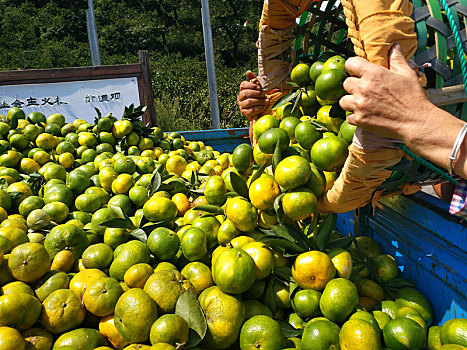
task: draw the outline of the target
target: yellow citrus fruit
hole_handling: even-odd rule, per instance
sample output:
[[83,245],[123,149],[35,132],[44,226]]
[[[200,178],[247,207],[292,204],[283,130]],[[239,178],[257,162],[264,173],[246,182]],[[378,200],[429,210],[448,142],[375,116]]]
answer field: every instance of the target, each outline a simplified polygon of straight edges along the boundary
[[114,323],[115,327],[124,340],[130,343],[141,343],[146,342],[149,338],[149,334],[152,323],[157,319],[158,315],[155,303],[148,294],[143,289],[137,288],[133,288],[123,294],[118,301],[115,307],[115,314]]
[[112,314],[119,297],[124,293],[118,281],[110,277],[101,277],[89,283],[88,284],[83,295],[83,302],[87,310],[96,316],[101,317],[107,316]]
[[170,220],[174,219],[178,213],[178,209],[175,203],[171,200],[167,198],[161,197],[153,196],[144,204],[143,209],[144,216],[150,221],[155,222]]
[[327,319],[337,323],[341,323],[347,319],[347,318],[353,311],[358,302],[358,291],[355,285],[349,280],[341,278],[337,278],[328,282],[322,294],[320,301],[320,310]]
[[26,343],[19,331],[11,327],[1,326],[0,329],[0,350],[25,350],[26,346]]
[[26,343],[26,349],[35,349],[40,350],[47,349],[51,349],[53,345],[54,341],[53,336],[47,331],[40,328],[32,328],[21,332],[21,333]]
[[8,261],[8,266],[12,274],[16,279],[27,283],[31,283],[36,281],[44,275],[50,269],[50,260],[49,255],[43,245],[36,243],[24,243],[14,248],[11,252]]
[[35,297],[25,293],[13,293],[1,296],[0,297],[0,326],[8,325],[19,330],[25,330],[32,327],[38,319],[41,312],[40,301]]
[[250,200],[254,207],[260,210],[265,210],[273,208],[274,203],[275,199],[279,196],[281,192],[278,184],[273,178],[265,177],[260,177],[253,182],[250,186],[249,190],[249,194]]
[[214,285],[214,283],[212,279],[212,275],[211,271],[208,266],[207,266],[201,262],[190,262],[182,269],[181,274],[189,280],[195,289],[198,296],[202,291]]
[[35,142],[37,147],[42,149],[46,151],[49,151],[55,148],[58,144],[57,139],[52,135],[48,133],[42,133],[36,138]]
[[53,292],[43,301],[40,322],[43,327],[53,334],[57,334],[65,332],[79,326],[84,319],[85,313],[85,309],[81,302],[80,298],[72,291],[68,289],[61,289]]
[[212,273],[214,282],[223,292],[231,294],[240,294],[247,291],[254,284],[256,273],[255,262],[248,253],[238,248],[232,248],[221,253],[217,258],[213,267]]
[[176,302],[181,294],[188,290],[192,290],[194,293],[194,288],[190,281],[184,278],[178,270],[159,270],[149,277],[145,284],[144,289],[151,297],[155,301],[157,308],[160,313],[174,313]]
[[286,339],[278,322],[266,315],[256,315],[245,322],[241,329],[239,342],[241,349],[246,349],[250,350],[259,349],[282,350],[286,344]]
[[243,246],[241,249],[248,253],[253,260],[255,264],[255,276],[256,280],[262,280],[270,275],[275,264],[274,256],[272,252],[272,249],[263,243],[259,242],[252,242]]
[[116,194],[128,194],[131,188],[134,186],[135,182],[134,178],[129,174],[124,173],[119,175],[118,176],[112,183],[111,188],[113,193]]
[[367,322],[363,320],[357,319],[353,319],[344,323],[341,330],[339,334],[339,343],[341,349],[362,349],[375,350],[382,349],[381,343],[379,339],[379,335],[375,329]]
[[332,262],[335,267],[339,277],[349,279],[351,274],[353,265],[351,257],[350,252],[347,251],[341,248],[336,248],[328,253],[329,257],[330,257]]
[[112,314],[101,318],[99,322],[99,331],[103,336],[107,338],[107,339],[115,349],[122,349],[130,344],[120,335],[115,327],[114,322],[114,314]]
[[167,314],[160,317],[152,324],[150,332],[150,342],[154,345],[158,343],[166,343],[174,346],[178,344],[183,344],[187,342],[189,334],[189,329],[188,324],[183,317],[175,314]]
[[275,170],[275,179],[280,186],[286,190],[289,190],[303,186],[307,183],[311,175],[311,169],[308,161],[304,158],[300,156],[291,156],[282,160],[277,166]]
[[241,231],[247,232],[255,228],[257,224],[257,213],[255,207],[249,202],[245,199],[241,197],[230,198],[227,202],[225,211],[228,219],[232,221],[237,229]]
[[132,132],[133,128],[133,127],[132,123],[128,120],[119,120],[114,123],[112,129],[112,134],[118,139],[120,139],[128,135]]
[[334,277],[336,270],[329,256],[324,253],[317,251],[310,251],[301,254],[297,257],[292,267],[292,275],[299,286],[306,289],[323,290],[328,282]]
[[202,346],[211,349],[224,347],[225,348],[233,344],[238,338],[243,321],[245,317],[245,307],[241,301],[234,296],[225,293],[220,290],[218,286],[212,286],[202,292],[198,299],[200,305],[206,317],[208,329],[205,338],[203,339]]
[[143,288],[148,278],[154,273],[154,269],[148,264],[144,263],[139,263],[134,265],[127,270],[124,275],[124,282],[131,288]]
[[309,189],[305,187],[300,187],[302,188],[297,188],[290,192],[286,193],[282,199],[282,205],[285,215],[289,218],[293,220],[301,220],[305,219],[315,212],[317,203],[317,199],[314,193]]
[[93,281],[102,277],[106,277],[106,275],[103,271],[96,269],[86,269],[79,272],[70,280],[69,289],[75,292],[77,296],[81,299],[88,284]]
[[178,213],[177,211],[177,216],[182,217],[190,208],[190,203],[188,197],[183,193],[177,193],[172,196],[172,200],[175,204],[177,207]]
[[174,173],[180,176],[185,170],[185,169],[187,165],[187,161],[182,156],[178,155],[172,155],[167,161],[165,165],[168,172],[170,173]]

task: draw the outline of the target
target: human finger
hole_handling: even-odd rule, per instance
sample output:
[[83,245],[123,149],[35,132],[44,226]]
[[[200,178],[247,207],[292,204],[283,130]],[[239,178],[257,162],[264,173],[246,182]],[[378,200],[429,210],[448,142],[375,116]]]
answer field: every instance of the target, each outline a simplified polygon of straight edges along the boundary
[[254,72],[248,70],[246,73],[246,79],[249,81],[258,77],[257,76]]
[[389,70],[395,72],[395,73],[404,75],[408,73],[409,71],[412,75],[413,70],[410,67],[404,55],[403,54],[402,49],[400,44],[396,42],[391,48],[389,52]]
[[265,99],[265,95],[264,92],[260,91],[247,89],[248,90],[241,90],[238,95],[238,100],[241,101],[251,98],[255,99],[259,99],[263,100]]
[[339,100],[339,104],[341,108],[347,111],[352,112],[356,110],[356,108],[355,97],[351,95],[345,95]]
[[238,102],[241,109],[251,108],[257,106],[261,106],[265,108],[267,105],[267,101],[264,99],[249,98]]
[[240,91],[245,90],[254,90],[261,91],[261,87],[257,84],[247,81],[242,81],[240,85]]
[[240,110],[242,115],[248,119],[251,120],[255,119],[255,117],[259,115],[265,111],[266,110],[266,106],[256,106],[249,108]]
[[360,57],[352,57],[348,59],[347,59],[345,63],[345,67],[350,76],[361,77],[367,71],[368,67],[371,63],[365,59],[364,59]]
[[360,80],[359,80],[360,78],[353,77],[349,77],[347,78],[346,78],[343,84],[343,88],[350,94],[354,94],[359,85]]
[[355,113],[352,113],[346,116],[346,118],[347,123],[348,123],[355,126],[361,126],[359,125],[358,125],[356,121],[356,117]]

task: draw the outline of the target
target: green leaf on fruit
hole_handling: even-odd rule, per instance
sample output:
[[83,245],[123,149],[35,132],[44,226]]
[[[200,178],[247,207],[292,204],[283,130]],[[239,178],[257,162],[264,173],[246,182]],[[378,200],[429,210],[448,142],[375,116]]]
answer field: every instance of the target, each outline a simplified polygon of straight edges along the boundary
[[193,210],[199,210],[204,211],[209,213],[222,215],[224,214],[224,210],[220,207],[213,205],[200,205],[195,207],[194,206]]
[[231,171],[230,176],[231,184],[234,191],[238,193],[241,196],[247,199],[249,198],[249,193],[247,185],[245,181],[236,173]]
[[109,220],[98,225],[102,227],[115,228],[133,229],[133,224],[125,219],[123,218],[116,218]]
[[297,244],[286,239],[281,237],[268,236],[264,236],[258,240],[266,244],[275,250],[279,251],[283,255],[286,257],[296,256],[306,251]]
[[136,229],[132,231],[131,230],[130,235],[134,237],[145,244],[146,244],[147,240],[147,234],[143,231],[145,230],[140,229]]
[[324,219],[319,225],[317,235],[317,245],[319,250],[324,250],[329,241],[335,222],[337,218],[335,214],[328,214]]
[[266,306],[271,310],[274,315],[277,309],[276,297],[274,291],[274,283],[276,278],[272,275],[265,289],[264,294],[263,301]]
[[[176,304],[175,310],[175,314],[183,317],[188,324],[189,328],[193,330],[199,337],[199,342],[203,339],[207,331],[207,323],[203,311],[200,306],[196,298],[190,290],[188,290],[179,297]],[[197,344],[191,344],[193,346]]]
[[274,318],[275,321],[278,322],[284,336],[284,337],[288,338],[295,337],[301,337],[303,333],[304,329],[297,329],[295,328],[287,322],[283,320],[278,318]]
[[265,163],[255,172],[250,181],[250,185],[261,176],[264,172],[264,171],[268,165]]
[[344,248],[348,248],[351,244],[353,240],[353,237],[351,236],[346,236],[348,237],[344,237],[329,241],[326,245],[326,249]]
[[282,97],[277,101],[276,101],[272,107],[272,110],[274,110],[283,105],[291,101],[299,94],[300,94],[300,90],[298,90],[290,94],[286,95]]

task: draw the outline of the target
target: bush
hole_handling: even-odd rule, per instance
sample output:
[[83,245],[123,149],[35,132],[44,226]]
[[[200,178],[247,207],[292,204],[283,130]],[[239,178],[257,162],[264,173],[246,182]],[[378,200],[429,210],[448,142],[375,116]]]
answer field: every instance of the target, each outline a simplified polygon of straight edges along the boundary
[[[168,131],[185,129],[190,130],[210,129],[212,126],[209,93],[205,62],[195,58],[184,58],[179,54],[172,54],[168,55],[160,55],[151,58],[152,84],[155,98],[156,116],[159,124],[163,129]],[[236,101],[239,85],[242,80],[247,69],[252,67],[245,67],[227,68],[216,62],[216,77],[221,128],[242,127],[247,126],[247,121],[240,113]]]

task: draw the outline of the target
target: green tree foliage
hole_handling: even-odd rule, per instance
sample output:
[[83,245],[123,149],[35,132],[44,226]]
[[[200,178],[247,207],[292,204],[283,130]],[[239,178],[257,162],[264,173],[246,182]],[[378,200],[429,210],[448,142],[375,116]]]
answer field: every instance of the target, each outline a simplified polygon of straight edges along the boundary
[[[165,106],[172,111],[157,111],[162,114],[177,110],[180,118],[192,118],[192,128],[210,128],[209,98],[206,73],[201,15],[201,0],[94,0],[94,4],[102,64],[137,63],[139,49],[148,49],[150,54],[155,100],[165,98],[168,102],[177,101],[178,107],[174,109],[164,103],[155,103],[160,106]],[[67,67],[91,65],[86,26],[87,0],[0,0],[0,70]],[[246,122],[235,107],[236,92],[246,70],[256,67],[256,50],[257,28],[262,6],[262,0],[209,0],[215,55],[221,122],[224,127],[244,126]]]

